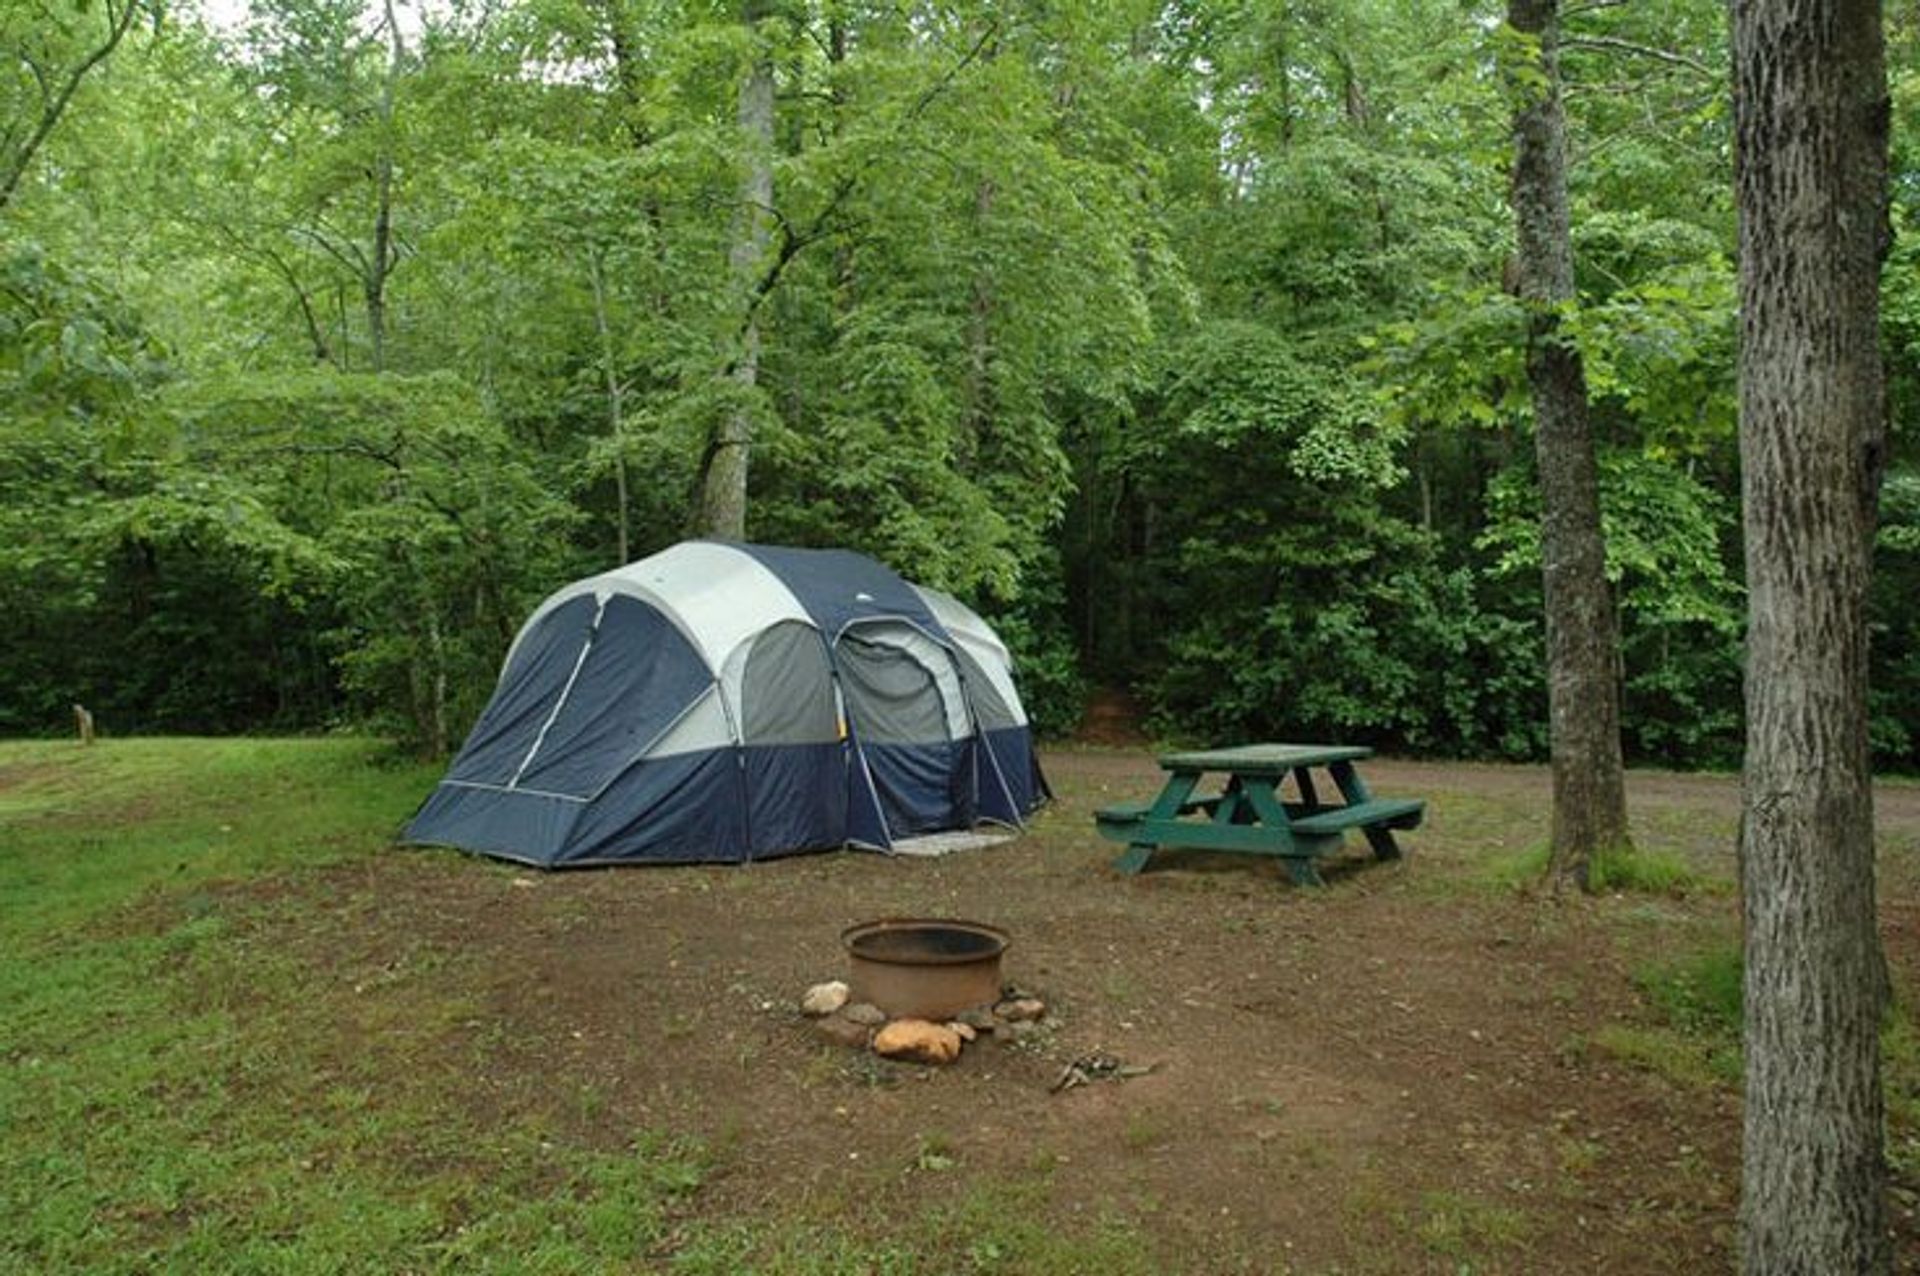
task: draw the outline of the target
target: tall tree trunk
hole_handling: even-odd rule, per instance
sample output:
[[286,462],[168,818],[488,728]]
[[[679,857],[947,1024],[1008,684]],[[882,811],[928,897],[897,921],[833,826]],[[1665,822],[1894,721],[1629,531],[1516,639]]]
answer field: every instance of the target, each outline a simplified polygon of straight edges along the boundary
[[748,314],[736,356],[729,373],[741,391],[715,428],[704,467],[699,526],[704,535],[733,540],[745,539],[748,473],[752,440],[751,393],[757,383],[761,331],[753,289],[768,250],[773,192],[774,85],[771,51],[757,29],[770,12],[770,0],[743,0],[742,19],[752,29],[756,51],[739,93],[738,120],[746,155],[729,261],[734,288]]
[[[842,73],[849,46],[847,21],[843,11],[837,4],[830,12],[828,28],[828,55],[833,134],[837,140],[844,134],[849,102]],[[837,316],[843,317],[851,313],[856,298],[857,282],[853,242],[850,237],[840,237],[834,247],[834,302]]]
[[630,525],[630,502],[624,446],[624,385],[619,376],[606,296],[605,273],[600,250],[592,249],[588,260],[608,417],[609,438],[613,448],[613,465],[617,502],[617,544],[618,564],[623,565],[630,561],[629,529]]
[[[992,384],[994,291],[992,274],[984,258],[975,270],[972,282],[967,335],[968,360],[965,387],[966,430],[962,446],[968,456],[973,455],[991,428],[994,409]],[[974,208],[974,234],[984,241],[992,218],[996,191],[995,182],[990,177],[980,179],[975,187]]]
[[339,367],[343,372],[352,371],[349,314],[344,281],[338,281],[335,286],[334,309],[334,321],[339,340]]
[[430,662],[429,710],[427,741],[433,757],[443,757],[449,752],[450,742],[448,707],[448,675],[444,636],[437,613],[430,609],[425,612],[425,624]]
[[[993,176],[982,175],[974,187],[972,234],[979,247],[972,275],[967,328],[967,364],[963,389],[964,433],[958,441],[962,465],[975,461],[982,443],[992,428],[995,409],[992,378],[994,361],[993,326],[995,303],[993,260],[987,244],[998,192]],[[997,56],[999,43],[990,25],[982,35],[981,61],[992,62]],[[1056,88],[1057,96],[1070,92],[1064,83]]]
[[1740,235],[1740,432],[1749,610],[1746,747],[1740,846],[1745,935],[1745,1132],[1741,1248],[1746,1273],[1889,1271],[1878,1035],[1888,991],[1877,926],[1868,734],[1866,598],[1885,440],[1885,390],[1878,339],[1878,278],[1886,240],[1888,109],[1881,10],[1877,0],[1735,0],[1732,7]]
[[380,131],[380,140],[373,173],[376,202],[372,249],[364,265],[363,288],[369,328],[373,371],[377,373],[385,369],[386,306],[385,287],[393,266],[392,232],[393,138],[396,87],[402,68],[405,49],[392,0],[384,0],[384,14],[389,37],[389,61],[383,79],[377,114]]
[[1514,77],[1520,100],[1514,115],[1515,155],[1510,196],[1517,230],[1517,291],[1529,314],[1526,359],[1535,419],[1536,454],[1543,499],[1542,547],[1554,804],[1549,876],[1556,892],[1569,882],[1587,888],[1592,857],[1627,844],[1628,836],[1620,730],[1617,619],[1605,571],[1605,553],[1599,513],[1597,465],[1582,364],[1577,350],[1559,329],[1558,312],[1575,295],[1566,178],[1566,133],[1557,62],[1557,0],[1509,0],[1509,22],[1515,31],[1538,40],[1533,74]]
[[1288,28],[1290,16],[1283,4],[1278,20],[1274,63],[1278,80],[1280,139],[1283,150],[1290,148],[1294,137],[1294,112],[1291,73],[1291,44]]

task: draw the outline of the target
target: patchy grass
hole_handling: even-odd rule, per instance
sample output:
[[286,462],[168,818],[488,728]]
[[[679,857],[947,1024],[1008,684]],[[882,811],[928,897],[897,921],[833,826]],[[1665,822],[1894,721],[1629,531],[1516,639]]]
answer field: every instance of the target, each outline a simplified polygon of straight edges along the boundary
[[1137,1229],[1126,1220],[1107,1214],[1063,1233],[1048,1221],[1057,1207],[1045,1176],[1028,1176],[970,1188],[949,1205],[933,1208],[908,1221],[912,1235],[886,1244],[859,1239],[842,1226],[819,1220],[791,1220],[778,1227],[744,1221],[692,1229],[664,1268],[678,1276],[737,1276],[741,1273],[792,1273],[796,1276],[946,1276],[951,1273],[1019,1273],[1025,1276],[1076,1276],[1090,1272],[1137,1276],[1162,1270],[1152,1259]]
[[438,774],[438,768],[398,759],[383,744],[360,739],[106,739],[87,749],[68,741],[0,745],[0,802],[0,913],[11,936],[25,939],[69,926],[157,887],[180,891],[206,881],[292,867],[311,868],[380,849],[389,843]]
[[1910,1184],[1920,1182],[1920,1028],[1916,1028],[1910,1007],[1896,1006],[1883,1035],[1884,1080],[1888,1113],[1888,1160],[1898,1178]]
[[[1644,965],[1635,971],[1634,981],[1654,1015],[1654,1023],[1608,1025],[1595,1033],[1592,1043],[1615,1055],[1683,1085],[1738,1086],[1742,1075],[1743,958],[1738,939],[1725,939],[1678,958]],[[1908,1008],[1895,999],[1882,1035],[1882,1055],[1890,1133],[1888,1153],[1896,1168],[1909,1175],[1920,1170],[1920,1037]]]
[[[990,1184],[916,1216],[891,1220],[860,1204],[818,1216],[702,1213],[701,1201],[720,1154],[700,1140],[657,1129],[607,1130],[608,1096],[590,1083],[569,1091],[578,1126],[566,1131],[530,1112],[502,1121],[476,1107],[453,1077],[484,1076],[508,1042],[479,1023],[434,950],[409,946],[352,981],[318,973],[264,936],[313,901],[290,888],[325,866],[381,853],[438,770],[395,759],[374,741],[326,740],[128,740],[0,745],[0,1021],[8,1024],[0,1054],[0,1270],[43,1273],[503,1271],[527,1274],[654,1270],[694,1273],[1047,1272],[1149,1270],[1146,1244],[1125,1221],[1105,1216],[1064,1228],[1034,1208],[1047,1179]],[[917,1170],[951,1168],[953,1153],[932,1139],[919,1151]],[[311,929],[342,925],[323,910],[306,918]],[[235,891],[236,879],[272,888]]]
[[1591,1044],[1624,1061],[1684,1086],[1708,1087],[1738,1083],[1740,1075],[1739,1042],[1706,1041],[1669,1027],[1657,1025],[1610,1024],[1595,1031]]
[[[360,739],[304,741],[106,740],[90,749],[50,744],[4,746],[14,779],[0,799],[0,903],[11,960],[0,965],[0,1016],[10,1027],[0,1066],[0,1213],[11,1221],[0,1241],[0,1268],[49,1272],[177,1270],[349,1271],[409,1266],[409,1254],[433,1267],[567,1272],[614,1260],[661,1233],[673,1201],[699,1184],[699,1151],[636,1134],[625,1152],[574,1149],[560,1168],[535,1130],[478,1128],[418,1077],[398,1076],[340,1040],[307,971],[283,951],[249,940],[248,915],[269,907],[206,893],[213,880],[314,868],[384,848],[433,774]],[[435,1047],[458,1008],[418,995],[356,1025],[423,1053]],[[151,927],[118,914],[136,903],[153,914]]]
[[1652,1012],[1650,1022],[1606,1024],[1593,1034],[1592,1045],[1678,1085],[1704,1087],[1737,1085],[1741,1074],[1741,955],[1737,944],[1722,941],[1684,956],[1644,964],[1634,971],[1634,982]]
[[1406,1221],[1432,1254],[1459,1262],[1462,1269],[1471,1270],[1471,1261],[1490,1251],[1510,1250],[1524,1245],[1530,1232],[1522,1212],[1457,1192],[1443,1191],[1424,1194],[1417,1215]]
[[[1607,893],[1681,896],[1704,891],[1726,890],[1726,883],[1700,873],[1678,855],[1669,852],[1628,847],[1595,858],[1590,868],[1590,878],[1594,892]],[[1544,843],[1523,851],[1487,859],[1480,879],[1493,887],[1518,891],[1540,884],[1545,877],[1550,849]]]
[[1635,973],[1635,982],[1664,1020],[1675,1029],[1700,1037],[1737,1038],[1741,1029],[1743,961],[1738,942],[1727,942],[1669,961],[1645,966]]
[[[1053,776],[1064,801],[1004,851],[928,863],[826,855],[753,867],[543,875],[447,855],[390,852],[389,839],[438,774],[364,740],[339,739],[0,744],[0,1217],[0,1272],[304,1272],[1019,1273],[1533,1271],[1553,1266],[1648,1272],[1724,1266],[1735,1150],[1721,1094],[1739,1065],[1715,1055],[1737,1030],[1738,965],[1725,960],[1729,899],[1636,867],[1630,899],[1560,910],[1483,887],[1490,852],[1540,837],[1539,777],[1521,768],[1436,769],[1403,790],[1431,795],[1442,818],[1408,839],[1407,863],[1356,866],[1324,892],[1295,891],[1275,866],[1227,857],[1120,880],[1090,828],[1090,807],[1154,782],[1151,760],[1071,752]],[[1021,936],[1016,962],[1060,1011],[1045,1033],[1014,1048],[988,1044],[939,1074],[821,1047],[787,1005],[851,918],[947,909],[1004,920]],[[1887,1034],[1895,1168],[1920,1169],[1920,1040],[1903,1020]],[[1097,1048],[1157,1069],[1127,1083],[1048,1093],[1065,1060]],[[1694,804],[1729,810],[1719,789],[1661,776],[1662,818],[1678,829]],[[1676,1127],[1699,1149],[1684,1165],[1665,1156]]]

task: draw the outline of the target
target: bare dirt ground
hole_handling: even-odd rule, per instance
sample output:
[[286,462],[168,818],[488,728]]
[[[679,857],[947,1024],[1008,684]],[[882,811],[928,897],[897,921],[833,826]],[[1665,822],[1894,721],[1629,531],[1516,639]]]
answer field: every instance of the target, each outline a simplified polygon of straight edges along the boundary
[[[1147,752],[1074,748],[1044,757],[1058,800],[1015,842],[933,861],[836,852],[736,868],[637,869],[537,875],[447,853],[404,851],[279,884],[258,884],[257,936],[311,965],[317,1015],[335,1016],[351,1049],[382,1050],[369,1004],[383,996],[421,998],[446,1019],[436,1048],[392,1061],[394,1068],[444,1072],[480,1116],[536,1114],[574,1138],[616,1145],[641,1128],[704,1138],[717,1154],[699,1209],[820,1215],[870,1225],[989,1180],[1030,1183],[1029,1207],[1066,1222],[1121,1216],[1149,1233],[1170,1270],[1659,1273],[1731,1269],[1738,1176],[1738,1093],[1724,1085],[1673,1082],[1593,1045],[1604,1028],[1650,1019],[1630,972],[1732,935],[1736,902],[1728,890],[1554,903],[1485,884],[1485,861],[1538,843],[1546,832],[1548,785],[1544,769],[1381,761],[1366,772],[1377,793],[1428,798],[1429,823],[1401,837],[1409,858],[1387,866],[1354,857],[1323,891],[1296,890],[1272,866],[1232,857],[1192,857],[1133,879],[1116,875],[1089,819],[1095,805],[1152,793],[1160,778]],[[818,1041],[793,1005],[809,983],[842,975],[841,928],[886,915],[955,916],[993,922],[1014,934],[1005,972],[1051,1005],[1047,1031],[1021,1045],[978,1043],[947,1070],[888,1065]],[[1730,880],[1737,791],[1730,777],[1635,774],[1632,795],[1638,837]],[[1920,975],[1920,917],[1914,888],[1920,788],[1900,784],[1881,794],[1887,944],[1907,991]],[[1151,1074],[1051,1093],[1066,1062],[1098,1049]],[[1904,1270],[1920,1270],[1911,1183],[1896,1192]]]

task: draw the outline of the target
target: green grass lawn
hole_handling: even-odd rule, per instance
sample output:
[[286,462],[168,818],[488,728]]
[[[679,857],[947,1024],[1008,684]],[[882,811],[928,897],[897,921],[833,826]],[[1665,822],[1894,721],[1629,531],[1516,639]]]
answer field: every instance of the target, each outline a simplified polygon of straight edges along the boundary
[[1023,1204],[1021,1181],[987,1184],[898,1227],[907,1240],[849,1234],[829,1213],[768,1218],[702,1211],[695,1202],[715,1154],[668,1131],[634,1130],[618,1151],[585,1144],[536,1120],[488,1121],[462,1102],[457,1077],[487,1064],[484,1040],[449,1058],[446,1031],[468,1008],[432,985],[430,968],[394,972],[417,986],[350,1021],[356,1040],[342,1038],[335,979],[251,938],[246,916],[312,901],[300,884],[323,867],[382,853],[439,770],[400,761],[365,739],[107,740],[88,750],[69,743],[0,743],[0,1124],[0,1272],[731,1272],[1142,1271],[1149,1265],[1137,1235],[1101,1220],[1065,1235]]

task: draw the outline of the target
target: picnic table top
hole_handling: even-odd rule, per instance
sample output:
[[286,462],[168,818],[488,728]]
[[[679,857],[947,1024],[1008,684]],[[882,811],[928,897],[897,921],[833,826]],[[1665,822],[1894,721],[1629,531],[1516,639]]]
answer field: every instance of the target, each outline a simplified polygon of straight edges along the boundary
[[1296,768],[1318,766],[1370,757],[1373,750],[1364,746],[1270,743],[1262,743],[1214,750],[1185,751],[1161,755],[1157,761],[1163,769],[1176,772],[1224,772],[1242,775],[1281,775]]

